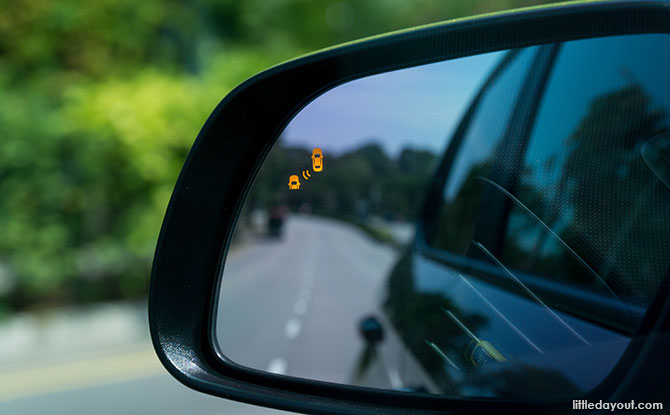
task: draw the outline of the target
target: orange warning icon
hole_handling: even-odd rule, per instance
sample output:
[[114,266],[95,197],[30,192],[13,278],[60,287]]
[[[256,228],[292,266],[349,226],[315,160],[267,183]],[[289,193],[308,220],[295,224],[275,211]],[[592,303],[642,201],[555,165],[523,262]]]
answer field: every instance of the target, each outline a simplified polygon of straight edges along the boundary
[[323,156],[322,152],[320,148],[314,148],[311,156],[313,169],[316,172],[321,172],[323,169]]
[[300,187],[299,177],[296,175],[291,175],[289,178],[288,186],[290,190],[298,190]]

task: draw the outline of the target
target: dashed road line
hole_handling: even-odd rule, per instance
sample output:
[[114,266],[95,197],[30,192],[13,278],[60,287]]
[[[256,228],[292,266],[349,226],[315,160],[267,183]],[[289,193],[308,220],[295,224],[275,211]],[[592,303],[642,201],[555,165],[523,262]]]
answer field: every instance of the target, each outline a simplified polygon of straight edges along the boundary
[[388,367],[387,372],[389,379],[391,385],[394,390],[399,390],[403,388],[404,386],[403,382],[401,378],[397,369],[393,367]]
[[269,363],[267,371],[276,374],[278,374],[282,375],[286,373],[287,365],[287,361],[281,358],[274,358]]
[[307,301],[305,301],[301,299],[300,299],[293,305],[293,310],[296,315],[301,316],[305,314],[307,310]]
[[301,330],[302,326],[300,319],[294,317],[289,320],[286,324],[285,329],[285,333],[287,337],[287,338],[292,339],[296,338],[299,334]]

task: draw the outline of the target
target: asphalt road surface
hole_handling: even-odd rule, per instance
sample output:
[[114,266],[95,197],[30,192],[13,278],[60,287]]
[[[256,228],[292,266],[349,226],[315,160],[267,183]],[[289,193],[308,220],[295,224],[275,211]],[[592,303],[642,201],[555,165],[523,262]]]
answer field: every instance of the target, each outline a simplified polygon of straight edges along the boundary
[[[349,384],[356,383],[354,376],[364,345],[357,331],[357,323],[365,316],[377,312],[383,293],[383,284],[398,255],[391,247],[375,242],[354,226],[341,222],[320,217],[306,217],[293,215],[287,221],[281,238],[264,238],[232,255],[225,268],[221,287],[216,334],[221,351],[233,361],[246,366],[285,375]],[[379,387],[389,387],[388,380],[381,377]]]
[[[391,247],[374,242],[355,227],[323,218],[293,216],[286,224],[284,235],[278,239],[260,238],[234,250],[229,257],[221,289],[217,334],[222,350],[236,362],[252,367],[283,374],[344,383],[357,383],[353,377],[363,346],[357,332],[357,323],[362,316],[375,311],[381,296],[381,286],[397,255]],[[83,309],[53,313],[48,319],[41,316],[18,317],[0,329],[0,414],[280,414],[285,413],[208,396],[188,389],[172,378],[159,363],[149,341],[145,305],[110,304],[93,310]],[[389,388],[399,382],[391,367],[391,372],[380,370],[376,385]],[[33,322],[34,328],[28,329],[27,319]]]
[[174,415],[189,414],[290,414],[286,412],[272,410],[225,400],[196,392],[185,387],[165,373],[133,380],[95,386],[85,386],[55,393],[41,394],[1,403],[0,413],[21,415],[44,414],[70,415],[75,414],[131,414],[135,415],[152,414]]

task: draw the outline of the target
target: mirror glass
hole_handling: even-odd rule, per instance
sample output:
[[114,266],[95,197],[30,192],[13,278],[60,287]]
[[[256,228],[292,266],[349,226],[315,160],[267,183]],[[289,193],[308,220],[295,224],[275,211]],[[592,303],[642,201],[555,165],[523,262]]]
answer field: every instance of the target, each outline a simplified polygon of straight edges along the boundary
[[574,396],[597,387],[621,360],[631,339],[668,272],[670,261],[670,68],[669,36],[653,34],[597,38],[504,51],[413,67],[363,78],[335,87],[311,102],[289,123],[264,161],[241,211],[221,281],[214,331],[220,352],[239,365],[289,376],[384,389],[442,394],[454,397],[554,398]]

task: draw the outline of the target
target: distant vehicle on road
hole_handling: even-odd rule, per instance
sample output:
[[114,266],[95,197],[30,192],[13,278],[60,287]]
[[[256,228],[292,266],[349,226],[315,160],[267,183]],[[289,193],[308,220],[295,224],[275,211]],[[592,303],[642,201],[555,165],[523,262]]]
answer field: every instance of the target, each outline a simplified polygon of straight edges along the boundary
[[271,237],[281,237],[283,233],[283,230],[287,214],[288,214],[288,208],[283,205],[278,205],[270,208],[268,218],[267,227],[268,235]]

